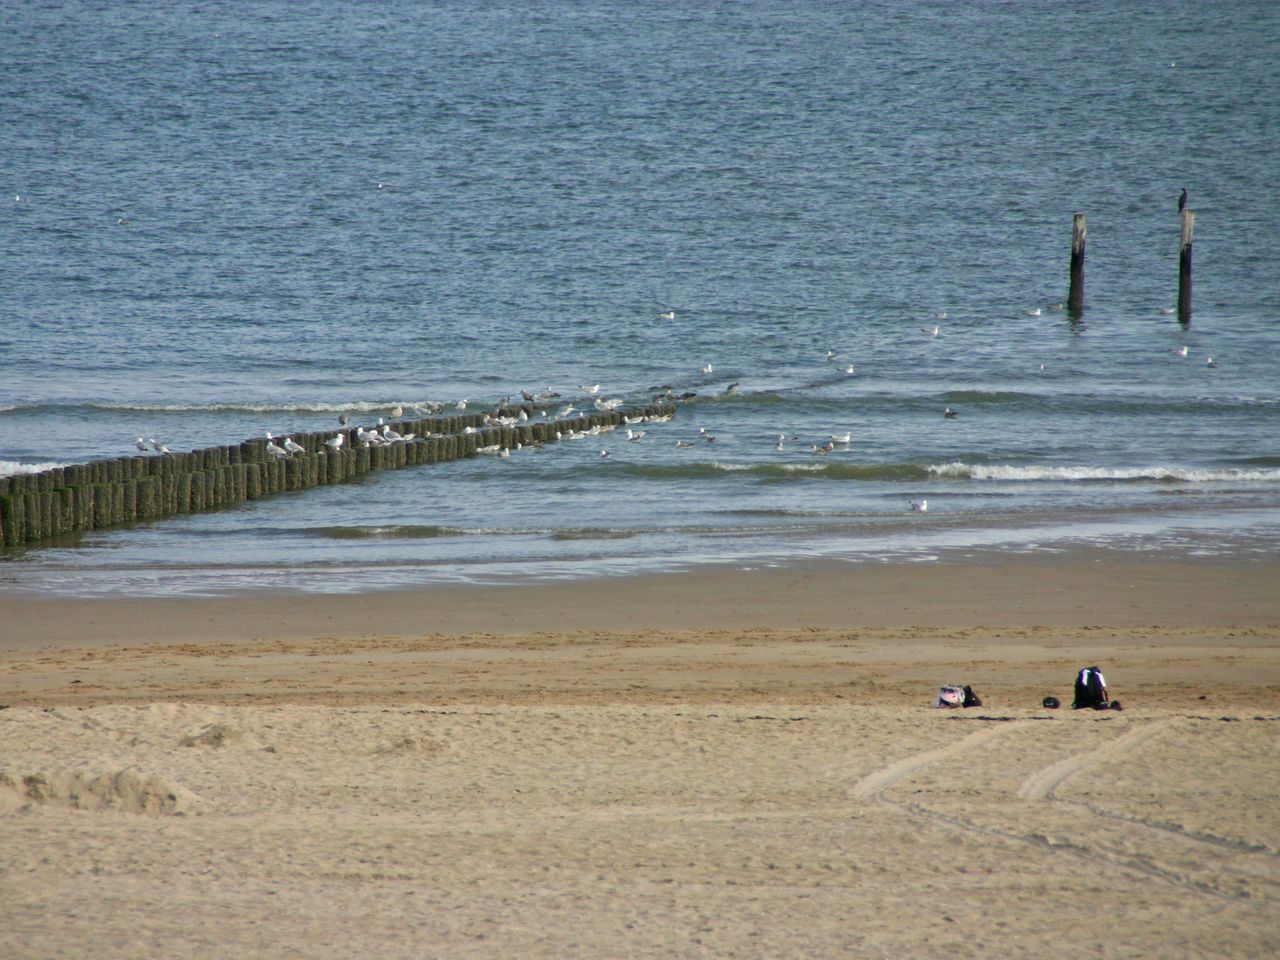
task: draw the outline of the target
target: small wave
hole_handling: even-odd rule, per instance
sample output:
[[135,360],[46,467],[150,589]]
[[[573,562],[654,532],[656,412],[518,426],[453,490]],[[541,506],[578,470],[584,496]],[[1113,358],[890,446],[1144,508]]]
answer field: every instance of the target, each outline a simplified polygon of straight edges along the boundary
[[927,470],[930,475],[944,478],[1007,481],[1119,481],[1200,483],[1229,482],[1270,483],[1280,482],[1280,469],[1201,468],[1152,466],[1125,468],[1116,467],[980,465],[957,462],[931,465]]
[[394,524],[378,526],[328,526],[311,528],[301,532],[314,537],[337,540],[416,539],[432,539],[446,537],[477,536],[513,536],[546,535],[549,531],[543,529],[469,528],[432,525]]
[[874,481],[907,481],[928,479],[929,473],[924,466],[908,463],[850,463],[819,459],[810,463],[737,463],[717,461],[697,461],[675,465],[625,464],[626,472],[645,479],[710,479],[742,475],[767,481],[779,481],[806,479]]
[[636,535],[636,531],[616,528],[581,528],[555,531],[551,536],[551,540],[562,541],[597,540],[628,539]]
[[36,463],[32,464],[0,460],[0,477],[24,474],[33,474],[65,466],[65,463],[55,462]]

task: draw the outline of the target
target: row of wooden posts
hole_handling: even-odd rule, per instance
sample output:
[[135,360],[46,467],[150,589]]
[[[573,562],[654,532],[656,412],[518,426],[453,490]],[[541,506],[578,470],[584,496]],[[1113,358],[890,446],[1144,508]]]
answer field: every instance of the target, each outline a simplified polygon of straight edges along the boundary
[[[269,452],[266,437],[181,453],[104,459],[0,478],[0,545],[11,547],[41,542],[69,534],[185,514],[294,490],[347,481],[371,472],[475,456],[479,450],[494,446],[511,449],[556,441],[562,433],[617,426],[630,417],[671,415],[675,407],[658,405],[596,413],[561,420],[529,420],[514,426],[487,426],[485,413],[402,421],[390,425],[398,434],[417,434],[412,441],[362,446],[353,427],[340,431],[345,440],[337,450],[326,445],[333,431],[292,435],[305,452],[282,458]],[[519,416],[519,408],[498,412]],[[537,412],[525,407],[526,416]]]
[[[1190,323],[1192,312],[1192,253],[1195,212],[1182,207],[1180,214],[1179,278],[1177,312],[1180,322],[1185,325]],[[1082,314],[1084,305],[1084,274],[1086,239],[1086,218],[1084,213],[1074,213],[1072,245],[1069,273],[1070,280],[1067,309],[1074,317]]]

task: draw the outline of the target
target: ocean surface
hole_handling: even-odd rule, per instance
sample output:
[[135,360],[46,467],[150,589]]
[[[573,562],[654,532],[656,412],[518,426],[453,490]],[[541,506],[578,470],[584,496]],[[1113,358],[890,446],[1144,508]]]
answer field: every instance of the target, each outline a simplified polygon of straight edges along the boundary
[[[383,6],[329,2],[50,4],[19,1],[5,8],[0,80],[0,474],[131,453],[137,436],[185,449],[336,426],[340,412],[370,424],[396,407],[439,402],[481,410],[524,389],[590,404],[592,395],[645,403],[662,386],[697,394],[636,442],[614,435],[366,477],[362,481],[0,553],[0,593],[218,595],[247,590],[362,591],[419,584],[616,576],[711,563],[760,568],[822,557],[857,563],[1045,555],[1085,548],[1219,562],[1275,560],[1280,538],[1280,3],[1121,2],[456,2]],[[1194,318],[1177,320],[1178,194],[1186,186],[1196,218]],[[1064,313],[1073,213],[1088,215],[1085,312]]]

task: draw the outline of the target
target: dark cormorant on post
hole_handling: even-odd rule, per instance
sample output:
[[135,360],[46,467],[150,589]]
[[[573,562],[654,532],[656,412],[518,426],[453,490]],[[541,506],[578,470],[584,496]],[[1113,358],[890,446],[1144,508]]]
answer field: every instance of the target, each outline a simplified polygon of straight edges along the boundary
[[1188,196],[1188,192],[1186,188],[1182,188],[1178,204],[1178,209],[1180,213],[1186,206]]

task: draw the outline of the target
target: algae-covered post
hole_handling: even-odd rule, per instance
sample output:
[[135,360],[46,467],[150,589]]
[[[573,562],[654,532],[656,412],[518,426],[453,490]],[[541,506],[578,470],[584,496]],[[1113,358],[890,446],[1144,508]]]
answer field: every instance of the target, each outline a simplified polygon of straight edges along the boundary
[[1086,218],[1084,213],[1076,212],[1073,218],[1073,230],[1070,266],[1070,283],[1067,301],[1067,308],[1070,314],[1077,318],[1083,311],[1084,295],[1084,273],[1086,242]]
[[1191,322],[1192,308],[1192,253],[1195,212],[1184,208],[1180,212],[1180,246],[1179,267],[1178,312],[1179,321],[1185,326]]

